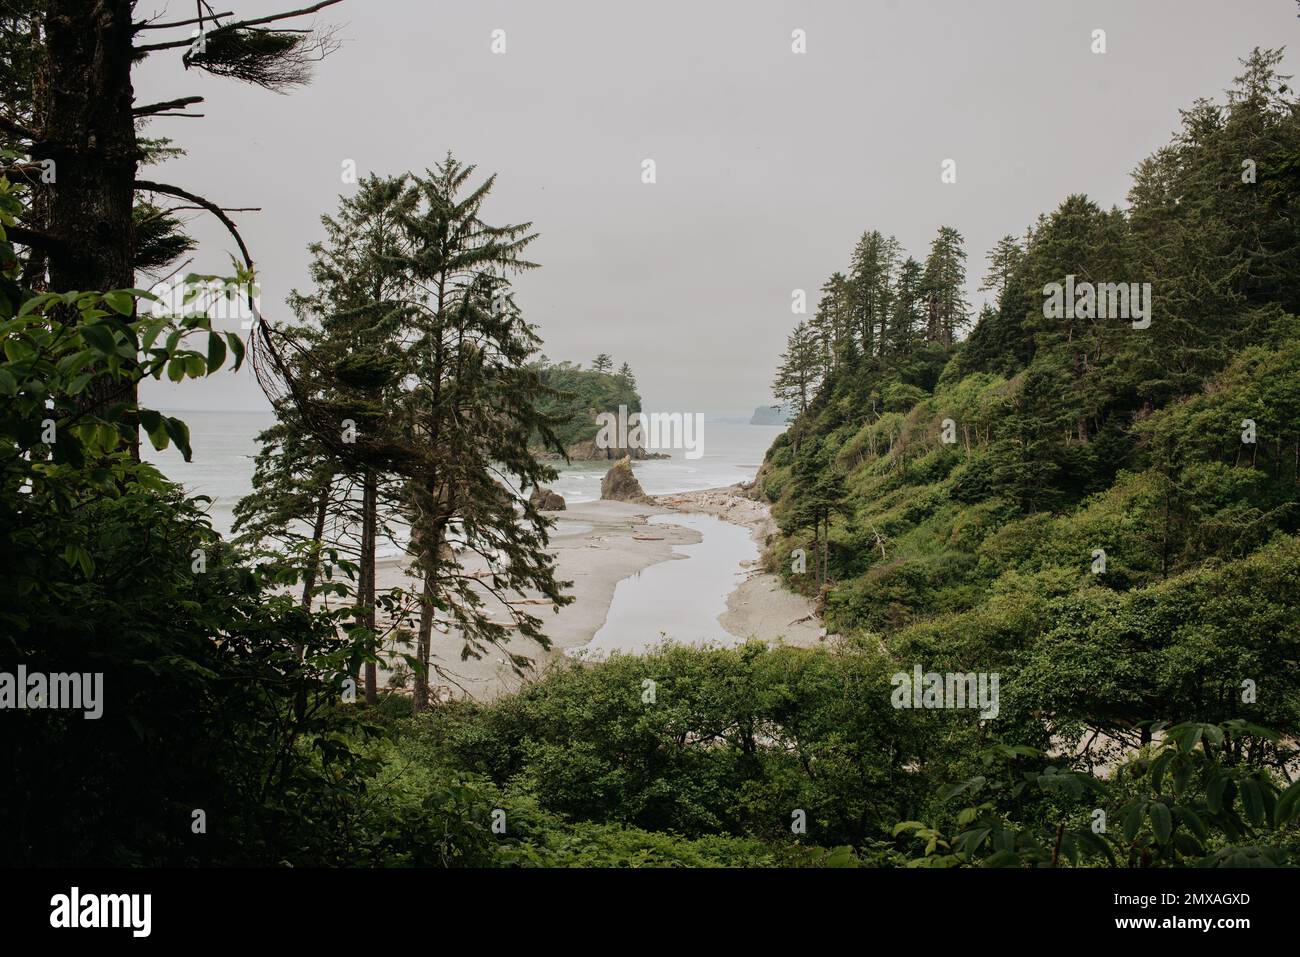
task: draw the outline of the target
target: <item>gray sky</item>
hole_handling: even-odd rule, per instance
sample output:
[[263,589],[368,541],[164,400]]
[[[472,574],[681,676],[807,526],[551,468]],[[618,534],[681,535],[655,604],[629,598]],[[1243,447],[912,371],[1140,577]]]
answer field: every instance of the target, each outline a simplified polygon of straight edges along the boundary
[[[317,16],[341,27],[342,49],[319,65],[312,85],[286,96],[181,68],[178,50],[156,54],[134,71],[138,103],[202,94],[205,119],[156,119],[147,133],[170,136],[189,154],[145,173],[228,206],[263,208],[237,217],[258,267],[266,314],[285,317],[284,294],[306,282],[307,243],[320,237],[319,216],[337,205],[342,161],[353,158],[360,173],[392,174],[431,166],[448,151],[500,178],[483,214],[493,223],[532,221],[541,235],[530,252],[543,267],[519,279],[517,300],[543,336],[548,357],[586,362],[600,351],[632,364],[649,409],[676,411],[742,410],[766,401],[774,365],[792,325],[791,291],[806,289],[811,313],[822,281],[846,263],[855,240],[866,228],[894,234],[920,260],[938,226],[953,225],[966,236],[973,304],[989,246],[1078,191],[1107,206],[1123,202],[1130,171],[1176,129],[1179,109],[1201,96],[1219,97],[1252,46],[1284,46],[1300,35],[1294,0],[1157,0],[1069,3],[1052,0],[806,0],[696,0],[692,2],[347,0]],[[261,408],[266,403],[250,374],[145,388],[145,400],[170,408]],[[231,242],[211,217],[195,217],[191,229],[202,245],[190,270],[225,274]],[[225,0],[245,18],[304,5],[306,1]],[[957,183],[940,182],[941,162],[956,159]],[[641,162],[655,159],[658,183],[641,183]],[[1092,30],[1105,29],[1107,53],[1091,53]],[[806,30],[807,53],[790,52],[794,29]],[[192,4],[172,0],[168,19],[192,15]],[[507,53],[491,53],[492,31],[505,30]],[[165,0],[144,1],[137,15],[166,10]]]

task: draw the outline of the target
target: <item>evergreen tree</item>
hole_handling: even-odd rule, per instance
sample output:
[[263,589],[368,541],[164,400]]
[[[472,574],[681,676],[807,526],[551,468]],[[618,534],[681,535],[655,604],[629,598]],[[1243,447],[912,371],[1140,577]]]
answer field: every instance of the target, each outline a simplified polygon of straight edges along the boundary
[[922,273],[921,288],[926,307],[927,319],[926,339],[947,346],[954,342],[957,334],[966,324],[970,308],[964,297],[964,288],[966,279],[964,242],[960,233],[952,227],[942,226],[932,243]]
[[314,440],[292,403],[282,398],[275,406],[276,423],[256,436],[260,447],[255,458],[251,492],[235,504],[233,529],[236,543],[260,549],[271,549],[286,556],[300,555],[302,563],[301,606],[309,608],[315,592],[322,551],[326,544],[338,544],[337,536],[327,537],[327,522],[342,510],[339,466],[326,447]]
[[879,347],[879,341],[889,317],[893,293],[892,284],[900,252],[899,244],[892,236],[887,239],[878,231],[874,230],[863,234],[853,252],[848,282],[849,306],[856,328],[858,343],[864,355],[875,355]]
[[[356,622],[377,652],[376,587],[375,559],[380,526],[379,507],[385,464],[369,453],[378,446],[394,446],[405,442],[404,423],[394,415],[404,368],[409,282],[400,265],[407,248],[405,217],[416,207],[417,193],[406,177],[384,178],[369,176],[360,181],[354,194],[341,198],[337,215],[321,217],[326,239],[311,244],[309,274],[315,286],[310,293],[291,293],[290,304],[301,320],[312,325],[307,354],[298,362],[301,386],[311,394],[320,416],[339,432],[341,440],[335,447],[337,473],[351,477],[360,488],[360,502],[349,501],[359,529]],[[365,662],[365,695],[370,704],[378,701],[377,664],[373,657]],[[315,493],[322,498],[328,495],[328,485],[316,484]]]
[[920,263],[910,256],[900,265],[886,340],[886,350],[890,356],[899,358],[910,356],[915,349],[921,335],[924,319],[922,308],[922,269]]
[[992,291],[1000,298],[1023,256],[1023,250],[1018,240],[1009,234],[1002,237],[986,255],[988,266],[985,277],[978,291]]
[[835,272],[821,287],[821,294],[813,317],[808,324],[816,338],[822,367],[828,374],[846,362],[850,362],[855,352],[852,304],[848,281],[843,273]]
[[807,410],[817,384],[821,379],[823,355],[818,340],[806,322],[799,322],[787,338],[787,349],[782,355],[772,387],[773,395],[797,416],[802,416]]
[[787,535],[808,528],[813,532],[814,567],[819,585],[827,583],[828,575],[829,533],[834,515],[847,512],[847,493],[841,473],[832,464],[821,439],[812,439],[796,452],[792,474],[794,489],[782,531]]
[[[469,188],[474,169],[449,156],[434,169],[415,179],[421,206],[405,218],[411,248],[401,262],[414,287],[422,292],[408,321],[417,335],[408,350],[413,387],[402,399],[412,438],[421,455],[409,475],[411,549],[424,580],[416,659],[416,711],[427,705],[435,616],[444,616],[438,630],[454,627],[462,640],[461,657],[481,657],[490,645],[499,649],[517,672],[530,660],[505,646],[514,633],[549,648],[540,620],[526,611],[526,604],[541,600],[558,607],[571,601],[555,578],[554,559],[546,550],[548,521],[527,500],[528,490],[554,478],[557,473],[534,457],[529,438],[539,435],[544,448],[563,451],[553,432],[554,421],[538,410],[538,398],[547,391],[532,360],[541,341],[524,321],[510,294],[508,276],[536,266],[522,257],[534,237],[529,224],[491,226],[479,215],[496,177]],[[465,566],[475,556],[487,565],[476,571]]]

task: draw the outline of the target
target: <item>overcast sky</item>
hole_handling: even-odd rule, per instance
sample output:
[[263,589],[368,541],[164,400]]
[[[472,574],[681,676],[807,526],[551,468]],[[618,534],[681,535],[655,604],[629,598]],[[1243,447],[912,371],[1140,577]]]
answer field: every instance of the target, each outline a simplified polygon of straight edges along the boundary
[[[544,267],[519,279],[517,299],[544,339],[548,357],[586,362],[600,351],[631,364],[651,411],[747,410],[768,400],[773,368],[793,322],[791,290],[807,289],[810,313],[825,277],[846,266],[853,243],[867,228],[893,234],[920,260],[938,226],[953,225],[966,236],[973,303],[988,249],[1003,233],[1016,233],[1074,191],[1107,205],[1123,203],[1131,169],[1170,137],[1181,109],[1200,96],[1219,97],[1252,47],[1289,45],[1300,33],[1295,0],[1120,0],[1077,4],[1052,0],[728,0],[440,2],[429,0],[349,0],[316,16],[341,28],[342,49],[320,64],[312,85],[285,96],[182,68],[177,50],[154,55],[134,72],[139,103],[202,94],[204,119],[158,119],[147,133],[170,136],[189,154],[145,173],[225,205],[262,208],[237,217],[258,267],[265,314],[285,318],[285,293],[306,284],[307,243],[320,237],[319,216],[337,205],[342,161],[354,159],[360,173],[394,174],[431,166],[448,151],[499,179],[483,217],[495,223],[531,221],[540,234],[530,257]],[[145,389],[146,400],[171,408],[250,409],[266,405],[250,374]],[[201,243],[192,271],[227,273],[229,238],[209,217],[197,217],[191,230]],[[306,1],[223,0],[243,18],[306,5]],[[192,3],[143,0],[136,16],[167,10],[170,20],[192,15]],[[941,183],[941,163],[957,162],[957,183]],[[655,160],[657,183],[641,183],[641,163]],[[1095,29],[1106,30],[1106,54],[1090,52]],[[491,52],[493,30],[505,30],[506,54]],[[795,29],[806,31],[806,54],[790,51]]]

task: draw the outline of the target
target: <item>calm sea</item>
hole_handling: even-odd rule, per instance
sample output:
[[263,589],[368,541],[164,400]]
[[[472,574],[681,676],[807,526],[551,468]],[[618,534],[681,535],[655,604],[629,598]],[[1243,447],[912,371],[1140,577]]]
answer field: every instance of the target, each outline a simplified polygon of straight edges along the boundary
[[[145,440],[144,458],[156,464],[165,475],[185,486],[191,494],[211,496],[210,514],[214,529],[228,536],[235,503],[251,490],[252,463],[258,447],[256,436],[275,421],[270,412],[235,412],[206,410],[169,412],[187,422],[191,432],[192,461],[187,464],[173,447],[157,453]],[[701,457],[690,461],[681,450],[671,451],[672,459],[634,462],[634,471],[647,494],[656,495],[726,486],[753,478],[767,450],[784,427],[750,425],[731,420],[705,418]],[[598,500],[600,482],[610,463],[596,462],[570,465],[556,464],[561,475],[551,486],[570,502]]]

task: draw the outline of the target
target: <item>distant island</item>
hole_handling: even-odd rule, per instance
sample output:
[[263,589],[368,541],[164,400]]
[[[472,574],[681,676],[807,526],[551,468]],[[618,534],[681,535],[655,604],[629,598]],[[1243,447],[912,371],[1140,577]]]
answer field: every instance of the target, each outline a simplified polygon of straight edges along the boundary
[[785,425],[789,418],[789,410],[783,405],[778,404],[774,405],[761,405],[756,408],[748,424],[755,425]]
[[[544,357],[534,364],[548,393],[541,396],[536,403],[539,411],[561,420],[555,431],[570,461],[616,460],[628,454],[634,459],[667,458],[666,454],[649,452],[642,448],[600,448],[596,440],[599,430],[597,416],[604,411],[616,413],[621,405],[632,413],[641,412],[641,400],[632,371],[626,362],[615,371],[613,359],[603,352],[593,360],[589,369],[570,362],[552,363]],[[563,458],[556,452],[535,447],[534,452],[539,458],[553,460]]]

